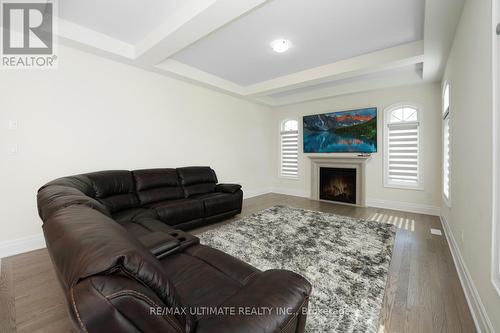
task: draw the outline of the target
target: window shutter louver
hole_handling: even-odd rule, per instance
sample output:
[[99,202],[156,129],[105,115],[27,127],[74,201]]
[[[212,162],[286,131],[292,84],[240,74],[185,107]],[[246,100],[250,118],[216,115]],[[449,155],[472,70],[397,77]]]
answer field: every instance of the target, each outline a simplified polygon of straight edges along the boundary
[[281,175],[287,177],[298,177],[298,131],[281,131]]
[[400,123],[398,124],[388,124],[388,159],[387,176],[390,182],[396,184],[398,183],[410,185],[418,185],[419,181],[419,123]]
[[444,118],[443,135],[443,193],[447,199],[449,197],[449,193],[450,171],[450,152],[449,154],[450,148],[450,121],[449,117]]

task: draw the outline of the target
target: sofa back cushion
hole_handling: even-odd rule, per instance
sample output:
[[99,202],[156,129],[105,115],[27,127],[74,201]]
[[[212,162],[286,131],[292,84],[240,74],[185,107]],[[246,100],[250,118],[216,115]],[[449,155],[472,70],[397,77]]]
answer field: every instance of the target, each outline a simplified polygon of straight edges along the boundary
[[140,204],[144,205],[156,202],[167,200],[179,199],[184,197],[183,189],[180,185],[176,169],[168,168],[162,169],[154,169],[136,170],[132,172],[135,182],[135,186]]
[[139,206],[139,200],[135,192],[135,186],[132,172],[128,171],[100,171],[83,175],[87,177],[92,185],[94,192],[94,197],[106,207],[110,213],[115,213],[122,210],[132,208]]
[[97,210],[104,214],[109,216],[109,213],[106,207],[101,203],[90,196],[86,195],[77,188],[63,185],[55,185],[45,186],[40,189],[37,195],[38,209],[39,215],[44,222],[60,209],[73,205],[83,205]]
[[[159,261],[137,240],[111,218],[89,207],[80,205],[73,205],[59,210],[52,215],[43,227],[46,243],[58,276],[70,304],[78,304],[78,310],[88,309],[88,313],[80,313],[80,317],[99,317],[92,320],[115,320],[107,317],[108,313],[99,311],[96,307],[101,301],[101,296],[108,297],[105,293],[115,294],[123,292],[138,290],[149,299],[159,299],[164,304],[157,304],[175,308],[183,308],[174,286],[167,277]],[[88,279],[100,277],[106,280],[95,286],[99,291],[93,296],[86,291],[78,292],[78,285]],[[177,314],[174,319],[189,333],[195,325],[194,319],[187,314]],[[120,283],[115,277],[127,278]]]
[[182,168],[178,168],[177,170],[182,187],[183,185],[184,194],[186,198],[196,194],[209,193],[214,192],[217,182],[217,178],[214,170],[209,167],[186,167]]

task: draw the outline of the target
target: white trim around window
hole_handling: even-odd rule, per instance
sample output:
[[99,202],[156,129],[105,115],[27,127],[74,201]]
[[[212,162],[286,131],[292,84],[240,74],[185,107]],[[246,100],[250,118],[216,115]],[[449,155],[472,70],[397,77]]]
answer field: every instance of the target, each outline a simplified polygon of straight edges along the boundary
[[414,103],[399,103],[388,107],[384,111],[383,131],[384,139],[384,186],[390,188],[419,190],[423,190],[422,149],[422,138],[421,134],[423,122],[422,119],[422,108]]
[[492,117],[492,154],[493,158],[492,173],[493,192],[492,199],[492,252],[491,275],[491,281],[500,297],[500,176],[499,172],[500,164],[500,146],[498,142],[500,139],[500,91],[500,36],[497,36],[495,29],[500,22],[500,0],[494,0],[492,3],[492,44],[492,65],[493,73],[492,96],[493,100]]

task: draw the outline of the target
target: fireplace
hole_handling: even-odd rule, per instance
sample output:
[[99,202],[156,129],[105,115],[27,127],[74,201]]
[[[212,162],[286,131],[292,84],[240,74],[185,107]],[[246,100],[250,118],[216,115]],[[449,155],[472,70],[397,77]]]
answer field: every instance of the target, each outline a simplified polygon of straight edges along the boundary
[[[366,207],[366,164],[372,157],[368,155],[334,154],[312,154],[307,157],[311,160],[311,199],[316,200],[328,201],[342,204]],[[331,182],[332,175],[337,174],[344,185],[338,186],[335,181]],[[326,186],[320,186],[320,177],[321,179],[321,184],[326,184]]]
[[355,168],[344,168],[320,167],[319,178],[319,199],[324,200],[333,201],[351,204],[356,204],[357,192],[356,194],[357,186],[357,177]]

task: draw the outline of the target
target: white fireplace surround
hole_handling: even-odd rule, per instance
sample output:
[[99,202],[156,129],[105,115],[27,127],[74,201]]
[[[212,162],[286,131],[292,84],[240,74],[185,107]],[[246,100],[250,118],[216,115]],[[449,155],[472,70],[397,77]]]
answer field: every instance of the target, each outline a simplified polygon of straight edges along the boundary
[[[366,162],[372,157],[369,155],[349,155],[345,154],[325,155],[320,155],[312,154],[307,156],[311,161],[311,200],[327,201],[325,200],[320,200],[319,196],[320,174],[320,168],[335,168],[356,169],[356,206],[366,207]],[[338,202],[338,203],[350,205],[346,203]]]

